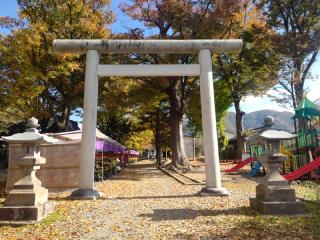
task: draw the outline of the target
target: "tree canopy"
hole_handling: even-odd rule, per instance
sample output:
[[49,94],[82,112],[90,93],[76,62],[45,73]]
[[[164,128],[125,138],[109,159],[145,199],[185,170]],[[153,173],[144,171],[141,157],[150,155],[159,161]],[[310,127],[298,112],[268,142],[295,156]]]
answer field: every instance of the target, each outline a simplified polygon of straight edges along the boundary
[[[208,0],[200,1],[186,0],[182,1],[162,0],[134,0],[122,2],[119,7],[130,18],[143,24],[142,28],[128,29],[127,33],[114,35],[113,38],[145,39],[219,39],[242,38],[245,46],[238,54],[212,54],[214,74],[215,101],[221,136],[223,131],[223,120],[226,110],[233,104],[235,108],[238,145],[238,157],[240,157],[242,146],[242,114],[240,103],[246,96],[263,94],[278,82],[291,95],[294,107],[303,96],[304,84],[310,73],[310,68],[318,56],[320,31],[319,24],[320,3],[316,0],[303,1],[299,0],[263,0],[259,1],[249,0]],[[15,19],[8,17],[0,17],[0,26],[12,30],[9,35],[0,35],[0,131],[5,131],[8,127],[32,116],[39,117],[42,131],[64,131],[68,129],[70,114],[82,107],[85,63],[85,55],[57,55],[52,48],[52,39],[94,39],[98,38],[107,39],[112,36],[108,26],[114,21],[109,0],[37,0],[18,0],[19,17]],[[199,78],[182,76],[178,77],[141,78],[104,78],[99,81],[98,127],[101,131],[132,148],[142,149],[151,144],[155,144],[158,153],[170,144],[173,152],[173,165],[178,166],[187,166],[188,162],[184,149],[183,138],[183,126],[187,125],[191,130],[193,135],[202,135]],[[198,62],[198,56],[194,54],[133,54],[126,55],[100,56],[103,63],[149,64],[189,64]]]
[[[228,26],[233,16],[241,10],[242,3],[235,1],[196,1],[171,1],[167,0],[159,1],[148,1],[139,1],[123,2],[121,9],[129,16],[133,19],[142,22],[146,28],[154,28],[158,34],[145,36],[144,29],[131,29],[129,33],[129,37],[138,38],[171,39],[184,39],[227,38],[226,32],[231,31],[233,26]],[[184,151],[182,130],[183,116],[189,115],[189,122],[198,133],[201,128],[199,108],[199,79],[187,77],[175,78],[165,78],[160,88],[167,97],[170,107],[170,111],[171,141],[173,153],[173,161],[174,165],[184,165],[188,164]],[[197,55],[187,55],[178,56],[174,55],[156,55],[138,56],[143,62],[154,63],[176,63],[189,64],[197,61]],[[216,96],[222,98],[218,100],[218,118],[224,114],[222,114],[229,106],[231,102],[221,100],[230,94],[224,91]],[[223,82],[216,85],[222,86]],[[220,90],[224,88],[220,87]]]
[[237,157],[239,159],[241,159],[243,144],[243,132],[242,119],[244,114],[241,110],[240,102],[245,96],[263,94],[274,85],[277,80],[279,68],[280,57],[273,44],[272,37],[276,34],[268,28],[267,23],[262,11],[249,1],[242,1],[241,10],[230,19],[230,29],[226,34],[227,37],[240,38],[244,40],[244,46],[242,50],[239,54],[223,54],[215,55],[215,62],[217,65],[217,78],[224,82],[229,92],[229,98],[234,105],[236,114]]
[[[65,56],[59,56],[52,51],[52,41],[56,38],[76,39],[81,38],[109,38],[110,32],[107,27],[113,21],[113,16],[110,10],[110,2],[106,0],[92,0],[88,1],[74,0],[63,1],[41,0],[37,1],[27,0],[18,0],[19,20],[7,19],[2,20],[2,26],[11,28],[16,26],[9,35],[2,35],[0,40],[1,66],[0,72],[2,80],[1,97],[1,111],[9,111],[5,109],[17,109],[25,114],[16,117],[23,120],[33,115],[41,120],[42,130],[46,131],[50,130],[57,131],[67,129],[71,111],[81,106],[83,92],[84,68],[84,56],[73,55]],[[47,126],[51,118],[54,124],[51,126]]]
[[319,53],[320,43],[319,39],[320,37],[320,2],[317,0],[261,0],[257,5],[263,10],[268,22],[269,26],[274,29],[277,33],[274,37],[274,43],[277,48],[277,51],[283,55],[283,60],[281,72],[281,76],[278,82],[281,87],[281,97],[277,96],[278,102],[290,103],[293,108],[296,108],[297,104],[302,101],[305,94],[305,82],[312,77],[310,70],[313,64],[314,64]]

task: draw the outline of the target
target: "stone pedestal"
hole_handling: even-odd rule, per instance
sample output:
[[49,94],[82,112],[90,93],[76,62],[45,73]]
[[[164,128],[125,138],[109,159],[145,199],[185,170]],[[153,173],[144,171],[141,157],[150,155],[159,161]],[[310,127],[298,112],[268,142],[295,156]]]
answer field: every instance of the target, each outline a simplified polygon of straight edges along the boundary
[[35,175],[35,173],[40,167],[32,164],[41,164],[45,162],[45,159],[41,157],[35,158],[28,157],[22,159],[21,167],[24,168],[25,176],[15,183],[13,188],[8,194],[6,198],[4,206],[0,208],[0,220],[3,221],[39,221],[46,217],[48,213],[52,211],[52,204],[48,204],[48,190],[42,187],[39,179]]
[[9,192],[4,204],[4,206],[0,207],[0,221],[4,222],[8,222],[11,224],[20,224],[31,223],[39,221],[46,217],[53,209],[52,205],[48,201],[48,190],[41,186],[41,181],[36,176],[36,171],[40,169],[40,165],[45,164],[46,159],[40,156],[39,147],[39,143],[44,141],[48,143],[49,139],[44,138],[36,129],[37,123],[32,123],[37,119],[30,119],[29,129],[24,133],[2,138],[10,143],[20,143],[24,145],[25,156],[21,158],[17,165],[23,173],[23,176],[17,181]]
[[53,211],[53,204],[50,202],[46,202],[46,203],[38,205],[32,206],[4,206],[0,208],[0,223],[2,224],[6,223],[15,225],[16,224],[21,224],[36,223],[40,221],[46,217],[47,215]]
[[305,214],[305,203],[296,200],[295,191],[283,177],[279,174],[278,170],[282,163],[286,160],[286,156],[282,154],[276,153],[272,153],[274,154],[269,154],[258,156],[258,160],[267,168],[267,174],[265,178],[262,183],[258,184],[256,188],[256,198],[250,198],[250,205],[252,209],[257,211],[263,214],[270,215],[298,215]]

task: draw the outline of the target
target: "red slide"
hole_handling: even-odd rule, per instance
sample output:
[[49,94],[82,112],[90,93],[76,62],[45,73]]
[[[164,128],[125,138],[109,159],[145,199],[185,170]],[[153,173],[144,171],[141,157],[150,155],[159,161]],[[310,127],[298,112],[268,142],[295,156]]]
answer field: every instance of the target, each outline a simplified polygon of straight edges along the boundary
[[320,167],[320,157],[318,157],[309,163],[299,168],[294,171],[283,176],[286,180],[291,181],[296,179],[302,176],[307,173],[308,173],[318,167]]
[[248,158],[241,162],[242,163],[237,164],[231,168],[227,170],[224,171],[226,172],[230,172],[228,173],[236,172],[240,169],[254,160],[254,158],[250,157],[248,157]]

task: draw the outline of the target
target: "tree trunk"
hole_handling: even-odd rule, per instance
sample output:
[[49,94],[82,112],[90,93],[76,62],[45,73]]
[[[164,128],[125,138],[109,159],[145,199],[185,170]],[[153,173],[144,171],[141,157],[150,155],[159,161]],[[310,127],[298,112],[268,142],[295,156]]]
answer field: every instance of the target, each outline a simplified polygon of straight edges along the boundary
[[155,128],[155,137],[156,155],[156,163],[159,165],[161,165],[161,142],[160,138],[161,134],[160,125],[160,109],[157,109],[156,111]]
[[[300,104],[301,101],[303,101],[304,95],[303,84],[301,82],[294,84],[295,88],[295,92],[297,105]],[[301,130],[306,128],[306,120],[302,118],[303,119],[298,119],[298,129]]]
[[70,106],[67,106],[65,111],[64,122],[64,131],[67,131],[68,130],[69,122],[70,114],[71,110]]
[[[297,106],[296,98],[294,88],[294,83],[291,81],[290,85],[291,89],[290,93],[292,101],[293,110],[295,110]],[[297,120],[298,119],[294,118],[294,125],[295,133],[297,133]]]
[[[302,100],[303,102],[304,94],[304,83],[301,78],[302,72],[302,63],[300,60],[296,60],[295,63],[294,68],[295,66],[294,79],[294,83],[295,99],[297,106]],[[306,124],[304,119],[299,119],[298,122],[298,129],[300,130],[304,129]]]
[[241,111],[240,105],[240,101],[235,100],[234,103],[236,114],[236,129],[237,147],[237,154],[236,156],[238,160],[241,160],[242,157],[243,145],[244,144],[242,132],[243,132],[243,128],[242,121],[244,114],[245,113]]
[[171,79],[168,91],[170,102],[170,117],[171,135],[172,157],[172,164],[178,168],[185,167],[189,166],[189,162],[185,152],[183,135],[182,126],[182,119],[183,113],[182,104],[179,98],[178,93],[178,88],[179,80],[175,79]]
[[62,132],[67,131],[69,123],[70,111],[70,107],[66,106],[62,112],[63,113],[61,117],[57,117],[53,119],[56,121],[57,131],[58,132]]

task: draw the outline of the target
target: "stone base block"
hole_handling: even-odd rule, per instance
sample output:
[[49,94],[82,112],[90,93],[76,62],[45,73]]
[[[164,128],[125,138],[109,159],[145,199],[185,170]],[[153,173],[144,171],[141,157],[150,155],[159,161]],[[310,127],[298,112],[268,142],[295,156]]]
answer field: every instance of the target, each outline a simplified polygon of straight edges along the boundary
[[71,195],[70,194],[69,199],[78,200],[96,200],[102,197],[102,193],[94,189],[80,189],[73,191]]
[[8,195],[5,201],[5,205],[8,206],[35,206],[43,204],[47,202],[48,200],[48,191],[46,188],[40,187],[35,187],[31,189],[20,189],[15,186],[8,194]]
[[8,224],[22,224],[35,223],[40,221],[46,217],[53,211],[53,203],[49,202],[47,202],[47,203],[35,206],[4,206],[0,207],[0,223],[3,224],[7,223]]
[[201,189],[200,194],[203,195],[222,196],[230,196],[230,195],[227,189],[223,188],[211,188],[205,187]]
[[256,198],[260,200],[260,201],[269,202],[295,202],[296,199],[295,194],[295,190],[288,185],[286,186],[270,186],[263,184],[259,184],[256,188]]
[[262,214],[269,215],[302,215],[306,214],[305,209],[305,205],[304,203],[300,201],[288,202],[264,202],[259,200],[255,198],[250,198],[250,205],[253,210],[257,211]]

